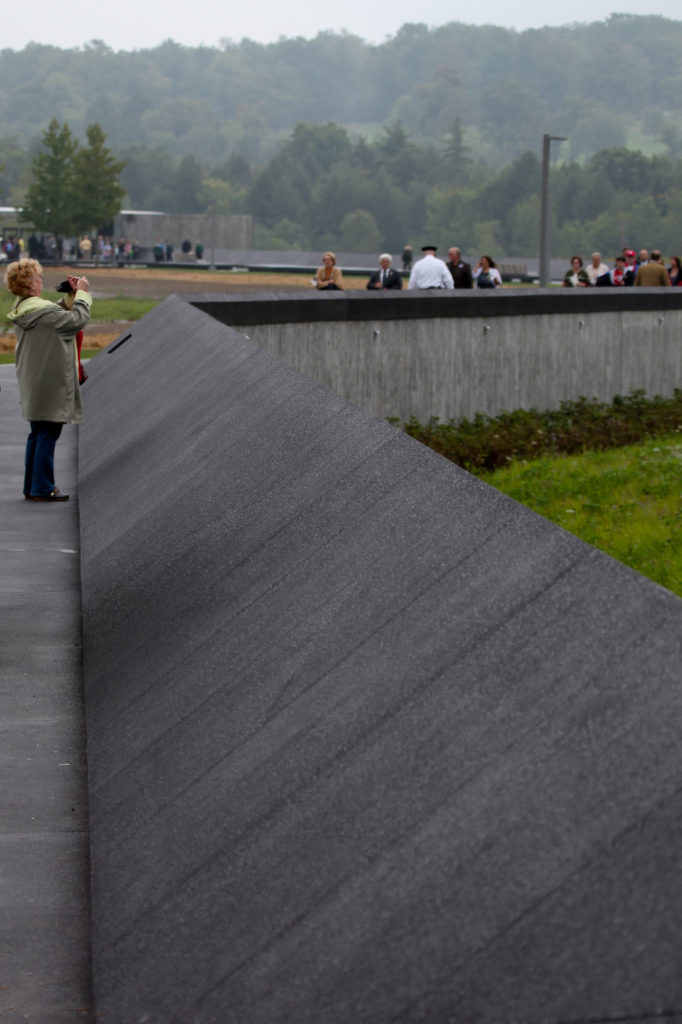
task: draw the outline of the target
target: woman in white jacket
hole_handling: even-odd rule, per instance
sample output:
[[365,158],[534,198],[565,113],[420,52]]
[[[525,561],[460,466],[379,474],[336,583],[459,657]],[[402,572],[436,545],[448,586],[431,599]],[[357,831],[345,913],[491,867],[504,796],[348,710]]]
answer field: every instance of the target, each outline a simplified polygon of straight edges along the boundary
[[503,284],[501,276],[495,265],[494,261],[488,256],[482,254],[473,272],[473,276],[476,287],[480,289],[487,288],[495,288],[502,287]]

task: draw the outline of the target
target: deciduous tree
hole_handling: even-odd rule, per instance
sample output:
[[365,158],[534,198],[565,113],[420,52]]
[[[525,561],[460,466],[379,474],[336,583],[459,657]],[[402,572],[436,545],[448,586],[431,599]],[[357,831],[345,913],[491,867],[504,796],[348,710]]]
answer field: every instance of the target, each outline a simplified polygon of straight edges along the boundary
[[357,210],[346,214],[341,223],[341,248],[345,251],[361,253],[371,253],[381,247],[383,242],[382,237],[375,220],[371,213],[363,210]]

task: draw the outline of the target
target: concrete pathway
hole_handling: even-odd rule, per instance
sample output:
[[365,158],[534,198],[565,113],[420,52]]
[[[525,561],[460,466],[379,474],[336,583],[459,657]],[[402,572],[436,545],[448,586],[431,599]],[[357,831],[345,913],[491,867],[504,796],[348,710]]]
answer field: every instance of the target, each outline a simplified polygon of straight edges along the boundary
[[77,429],[67,425],[57,446],[56,475],[59,487],[73,497],[68,503],[53,505],[27,502],[22,498],[23,454],[28,426],[20,416],[14,365],[0,366],[0,1003],[0,1020],[55,1024],[93,1019],[91,999],[86,769],[82,687],[78,504],[74,490],[77,477]]

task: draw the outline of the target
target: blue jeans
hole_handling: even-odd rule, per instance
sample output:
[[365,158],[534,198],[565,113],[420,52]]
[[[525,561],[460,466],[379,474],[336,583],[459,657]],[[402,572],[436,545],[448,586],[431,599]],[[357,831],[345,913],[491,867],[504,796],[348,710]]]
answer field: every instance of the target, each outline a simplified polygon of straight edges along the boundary
[[54,471],[54,455],[56,443],[62,431],[63,424],[49,421],[30,421],[31,430],[27,441],[25,461],[24,495],[45,497],[55,490]]

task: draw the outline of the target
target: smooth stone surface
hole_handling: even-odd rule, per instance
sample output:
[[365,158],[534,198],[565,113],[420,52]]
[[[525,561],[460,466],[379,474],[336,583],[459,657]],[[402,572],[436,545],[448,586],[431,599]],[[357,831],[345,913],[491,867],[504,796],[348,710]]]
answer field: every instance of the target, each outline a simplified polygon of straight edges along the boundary
[[536,1024],[682,1017],[679,924],[682,912],[680,833],[682,602],[287,367],[178,297],[171,297],[134,327],[129,341],[92,361],[79,448],[86,698],[90,760],[94,981],[98,1013],[114,1022],[357,1024]]

